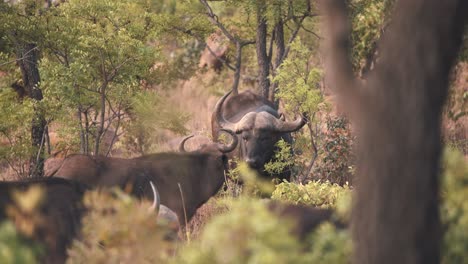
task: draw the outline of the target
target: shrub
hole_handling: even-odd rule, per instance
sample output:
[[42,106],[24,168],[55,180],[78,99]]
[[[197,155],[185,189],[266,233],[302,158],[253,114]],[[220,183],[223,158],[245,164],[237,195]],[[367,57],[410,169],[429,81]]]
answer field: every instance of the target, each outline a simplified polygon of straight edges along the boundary
[[38,263],[38,258],[42,249],[39,245],[27,240],[22,236],[18,232],[13,224],[9,221],[5,221],[0,224],[0,263]]
[[350,249],[350,242],[346,231],[337,231],[331,225],[325,224],[321,226],[303,243],[289,233],[291,223],[277,217],[270,212],[262,201],[248,198],[242,198],[231,202],[230,211],[225,214],[217,216],[206,226],[199,240],[192,243],[181,249],[179,255],[174,259],[174,263],[297,263],[346,263]]
[[352,245],[349,231],[345,229],[339,230],[329,223],[322,224],[308,237],[307,242],[309,247],[309,251],[306,255],[307,263],[318,263],[316,264],[325,263],[350,263],[350,257],[352,253]]
[[350,187],[347,185],[341,186],[334,183],[318,181],[312,181],[304,185],[286,182],[283,182],[277,185],[275,190],[272,195],[272,199],[287,201],[296,204],[312,205],[314,206],[327,208],[336,207],[340,199],[348,199],[350,194]]
[[88,214],[83,218],[82,239],[75,240],[69,252],[70,257],[67,263],[160,263],[167,259],[170,253],[174,250],[175,244],[167,239],[171,232],[163,223],[158,223],[156,213],[147,211],[151,203],[144,201],[141,203],[119,190],[115,189],[110,192],[100,191],[95,191],[86,193],[84,199],[85,206],[89,209]]
[[352,144],[352,138],[349,127],[349,122],[343,117],[327,118],[327,131],[325,134],[323,145],[323,149],[320,154],[315,171],[315,178],[318,179],[327,180],[342,185],[351,183],[352,179],[353,156],[351,152]]
[[468,195],[468,166],[463,157],[459,152],[451,151],[446,151],[444,158],[444,172],[442,194],[443,203],[441,206],[441,213],[444,230],[444,237],[442,249],[442,263],[465,263],[468,258],[468,233],[465,231],[468,230],[468,204],[465,199]]

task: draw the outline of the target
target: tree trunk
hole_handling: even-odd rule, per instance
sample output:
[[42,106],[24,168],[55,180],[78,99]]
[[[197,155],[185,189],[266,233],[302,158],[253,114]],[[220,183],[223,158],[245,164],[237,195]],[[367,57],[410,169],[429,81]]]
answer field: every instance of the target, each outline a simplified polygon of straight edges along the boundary
[[327,1],[330,14],[329,24],[331,68],[334,75],[332,79],[341,97],[340,102],[345,102],[354,119],[358,137],[358,151],[357,182],[352,219],[352,231],[355,253],[354,262],[359,264],[376,263],[382,264],[391,263],[440,263],[441,230],[438,207],[441,142],[440,129],[441,110],[448,91],[448,76],[461,42],[467,12],[467,0],[408,0],[397,2],[392,24],[382,40],[380,62],[369,76],[367,88],[350,79],[350,64],[344,47],[348,38],[345,23],[341,10],[344,6],[344,1]]
[[[18,65],[21,70],[24,87],[28,96],[35,101],[41,101],[43,97],[41,91],[38,86],[40,79],[38,68],[38,50],[36,45],[31,43],[25,44],[20,41],[17,44],[17,51]],[[44,159],[44,151],[45,129],[46,123],[44,115],[40,107],[35,104],[34,109],[34,115],[31,124],[31,135],[33,151],[30,161],[29,176],[32,177],[43,177]]]
[[101,88],[100,95],[100,105],[99,118],[100,118],[97,129],[96,134],[95,140],[94,155],[97,156],[99,155],[101,139],[104,132],[105,118],[106,105],[105,101],[106,97],[106,93],[107,83],[105,82]]
[[235,69],[234,80],[232,88],[232,93],[233,95],[237,95],[238,93],[238,88],[240,80],[241,69],[242,55],[242,51],[243,45],[238,40],[236,43],[236,60]]
[[[273,67],[273,74],[275,73],[283,61],[283,59],[285,51],[284,30],[283,20],[281,18],[281,14],[280,17],[275,26],[275,37],[276,51],[276,55]],[[274,103],[277,109],[278,109],[279,105],[279,101],[275,98],[276,89],[278,88],[278,83],[274,82],[271,88],[271,90],[269,96],[269,100]]]
[[260,0],[257,4],[257,24],[256,47],[257,59],[259,70],[258,78],[260,94],[265,98],[269,98],[269,92],[270,86],[269,75],[270,59],[267,54],[267,21],[265,17],[266,9],[266,5],[264,0]]

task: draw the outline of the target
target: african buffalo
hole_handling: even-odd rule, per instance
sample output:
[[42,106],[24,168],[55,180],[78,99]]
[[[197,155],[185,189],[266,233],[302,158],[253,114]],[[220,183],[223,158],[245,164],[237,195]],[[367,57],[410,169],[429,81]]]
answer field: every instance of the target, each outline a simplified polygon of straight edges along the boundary
[[[19,181],[14,181],[0,182],[0,221],[10,219],[17,227],[21,235],[44,246],[44,251],[41,257],[41,263],[65,263],[67,256],[67,249],[73,240],[79,235],[81,226],[81,220],[87,208],[83,205],[83,198],[85,191],[89,190],[88,186],[73,180],[58,178],[41,178]],[[153,194],[152,199],[154,200],[152,206],[147,209],[151,211],[158,210],[158,218],[169,223],[169,227],[174,229],[178,228],[178,222],[173,213],[160,203],[159,195],[154,185],[150,180],[150,184]],[[15,192],[28,190],[33,187],[39,187],[42,192],[35,210],[31,211],[15,198]]]
[[[217,141],[219,137],[219,132],[221,128],[232,130],[239,135],[240,141],[237,154],[235,154],[241,161],[245,161],[249,166],[265,176],[264,165],[274,157],[275,145],[281,138],[290,143],[292,142],[290,133],[298,130],[306,124],[306,118],[300,117],[293,121],[285,121],[280,115],[273,104],[264,98],[250,91],[246,91],[242,93],[229,97],[232,91],[228,91],[216,104],[211,123],[213,140]],[[289,179],[290,175],[290,171],[286,171],[278,175],[274,175],[281,179]]]
[[129,189],[134,196],[145,197],[152,199],[153,195],[148,181],[154,182],[160,194],[161,202],[176,213],[180,221],[189,221],[195,213],[197,209],[219,190],[224,182],[224,172],[227,167],[227,158],[225,154],[235,149],[237,142],[237,138],[233,132],[227,131],[234,139],[230,145],[213,144],[208,150],[188,153],[157,153],[131,159],[114,158],[98,156],[94,157],[83,155],[73,155],[63,160],[60,166],[46,176],[53,176],[76,180],[94,187],[103,187],[118,186],[123,189]]
[[[24,221],[30,221],[31,232],[26,232],[25,236],[44,245],[45,249],[41,262],[50,263],[64,263],[67,256],[67,248],[75,237],[79,232],[81,225],[81,218],[84,212],[84,207],[82,203],[82,198],[84,193],[87,188],[83,184],[73,181],[57,178],[42,178],[32,180],[8,182],[0,182],[0,220],[11,219],[13,223],[24,227]],[[26,210],[17,205],[13,196],[15,191],[24,191],[34,186],[39,186],[42,190],[42,198],[39,203],[37,209],[36,214],[32,215]]]
[[302,240],[306,238],[308,234],[321,224],[327,221],[331,223],[337,228],[342,229],[346,227],[346,224],[334,217],[334,211],[331,209],[319,208],[305,205],[285,204],[278,201],[272,201],[267,202],[267,209],[274,214],[283,219],[291,222],[292,226],[291,233],[295,236]]

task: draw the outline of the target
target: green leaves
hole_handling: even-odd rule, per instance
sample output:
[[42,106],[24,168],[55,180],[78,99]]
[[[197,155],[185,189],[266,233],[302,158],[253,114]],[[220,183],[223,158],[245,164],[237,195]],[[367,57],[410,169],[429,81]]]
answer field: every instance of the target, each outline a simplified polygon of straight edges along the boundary
[[279,89],[276,96],[284,102],[285,106],[285,110],[294,112],[295,113],[305,113],[311,116],[319,110],[319,104],[324,101],[319,89],[322,76],[322,71],[318,68],[312,67],[308,59],[311,57],[312,53],[307,47],[303,45],[300,38],[298,38],[290,45],[290,55],[281,65],[273,81],[278,83]]
[[273,175],[281,173],[286,169],[288,168],[290,169],[294,164],[294,158],[293,158],[291,145],[282,139],[276,143],[277,149],[277,150],[274,155],[274,161],[271,161],[265,164],[265,170],[269,173]]
[[346,185],[342,186],[328,182],[312,181],[305,185],[286,182],[281,183],[277,185],[275,190],[272,195],[272,199],[287,201],[297,204],[312,205],[314,206],[327,208],[332,207],[336,207],[341,198],[345,200],[350,199],[350,187]]
[[442,195],[444,202],[441,207],[441,214],[444,225],[444,237],[442,249],[443,253],[442,263],[464,263],[468,257],[468,233],[460,230],[468,230],[468,205],[465,200],[468,194],[468,166],[466,160],[461,153],[455,151],[447,148],[444,154],[444,171]]

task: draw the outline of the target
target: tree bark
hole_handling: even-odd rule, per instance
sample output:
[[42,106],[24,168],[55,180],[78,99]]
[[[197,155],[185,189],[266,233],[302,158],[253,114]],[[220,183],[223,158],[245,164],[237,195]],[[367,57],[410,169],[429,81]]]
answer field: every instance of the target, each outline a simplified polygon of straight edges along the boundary
[[352,217],[352,233],[355,252],[354,263],[364,264],[371,263],[440,263],[441,226],[438,207],[439,193],[439,178],[441,146],[441,112],[448,90],[448,75],[461,43],[468,6],[467,0],[406,0],[397,2],[392,23],[380,46],[381,61],[369,75],[367,88],[352,79],[347,50],[349,36],[344,1],[326,1],[325,6],[330,19],[327,24],[329,32],[329,68],[332,72],[332,82],[340,97],[340,101],[352,115],[358,135],[358,151],[357,182]]
[[235,68],[234,81],[232,87],[232,91],[233,95],[237,95],[238,93],[238,88],[240,80],[241,67],[242,57],[242,49],[244,45],[242,45],[238,40],[236,43],[236,64]]
[[[280,16],[274,28],[275,32],[276,55],[273,67],[273,74],[277,70],[283,61],[284,56],[285,52],[284,31],[284,23],[281,17],[281,15],[278,16]],[[275,97],[276,90],[278,87],[278,83],[274,82],[271,88],[270,94],[269,95],[269,99],[270,101],[275,103],[276,108],[280,107],[279,106],[279,102]]]
[[[24,87],[28,96],[35,101],[41,101],[43,98],[42,92],[38,86],[40,79],[38,68],[38,50],[36,44],[28,43],[23,43],[19,40],[16,47],[17,51],[18,65],[21,70]],[[30,159],[29,174],[30,177],[42,177],[44,173],[43,171],[44,167],[44,137],[46,122],[44,114],[38,105],[34,104],[34,114],[31,123],[31,137],[33,150],[34,150]]]
[[270,59],[267,53],[267,21],[265,17],[266,8],[266,4],[264,0],[260,0],[257,4],[257,21],[256,44],[256,48],[258,68],[259,68],[258,81],[260,94],[265,98],[269,98],[270,85],[269,76]]

